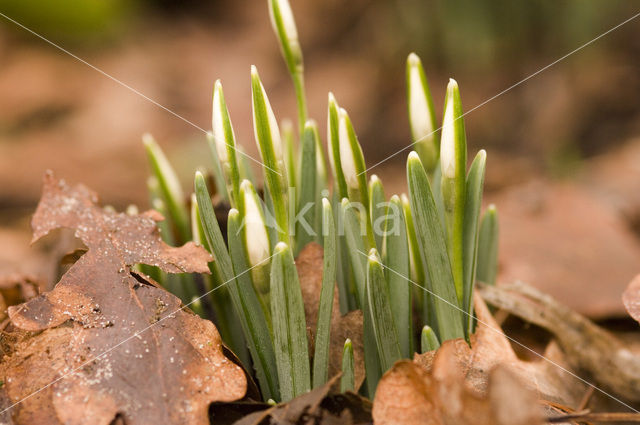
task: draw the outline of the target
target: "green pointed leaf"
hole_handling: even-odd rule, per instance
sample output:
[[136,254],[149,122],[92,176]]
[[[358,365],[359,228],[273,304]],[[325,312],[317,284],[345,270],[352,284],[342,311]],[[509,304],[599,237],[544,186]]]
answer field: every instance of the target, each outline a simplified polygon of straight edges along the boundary
[[[206,238],[214,258],[212,265],[215,274],[219,275],[222,281],[228,288],[237,317],[241,324],[250,351],[259,385],[264,398],[279,398],[278,381],[274,350],[268,327],[268,323],[252,285],[249,275],[249,269],[244,256],[244,250],[239,237],[230,238],[230,249],[233,256],[233,263],[226,246],[211,202],[204,178],[201,173],[196,173],[195,180],[195,190],[202,223]],[[229,234],[238,234],[240,226],[240,219],[238,210],[232,209],[229,214],[228,229]]]
[[476,270],[478,251],[478,228],[479,218],[482,201],[482,196],[486,163],[486,152],[482,150],[478,152],[471,166],[467,177],[465,210],[463,256],[464,275],[463,308],[466,313],[465,326],[467,330],[467,338],[468,340],[473,318],[473,289],[476,277]]
[[279,129],[272,109],[263,86],[261,82],[256,68],[252,66],[251,77],[254,132],[257,144],[262,158],[265,177],[265,183],[271,197],[273,204],[276,222],[278,226],[277,232],[279,241],[289,242],[288,229],[287,187],[286,176]]
[[[402,356],[410,359],[413,353],[412,344],[413,340],[412,323],[412,286],[409,280],[409,248],[402,203],[399,197],[395,195],[390,200],[386,218],[384,241],[384,254],[385,274],[387,279],[389,292],[389,301],[394,320],[398,333],[398,339]],[[388,272],[393,269],[396,273]]]
[[480,227],[478,245],[477,276],[478,280],[491,285],[496,283],[498,264],[499,228],[497,208],[493,204],[489,206],[482,219]]
[[407,164],[407,170],[410,198],[417,239],[420,250],[422,260],[429,277],[427,289],[434,295],[433,308],[438,321],[439,335],[442,340],[454,339],[464,336],[462,320],[444,234],[435,202],[431,190],[426,173],[417,154],[413,151],[409,156]]
[[394,322],[389,299],[389,293],[381,261],[376,249],[372,248],[368,256],[367,269],[366,294],[367,299],[368,311],[364,314],[368,314],[371,320],[382,371],[390,369],[401,357],[397,330]]
[[334,182],[335,182],[339,199],[348,198],[348,189],[343,171],[340,157],[339,126],[339,107],[332,93],[329,93],[328,108],[328,112],[327,135],[329,147],[329,157],[334,176]]
[[323,209],[323,220],[326,230],[324,237],[323,275],[315,341],[315,349],[313,367],[313,389],[321,386],[327,382],[328,376],[331,321],[336,276],[337,256],[336,244],[337,244],[335,225],[333,218],[332,207],[327,198],[322,199]]
[[424,353],[431,351],[436,350],[440,347],[440,344],[437,337],[434,332],[433,329],[428,326],[424,326],[421,333],[421,352]]
[[306,244],[314,240],[315,236],[314,231],[316,209],[315,207],[318,197],[316,192],[317,188],[316,149],[316,137],[317,133],[313,122],[308,122],[305,127],[302,139],[300,184],[298,194],[298,204],[296,210],[295,230],[296,250],[296,254],[302,250]]
[[360,220],[356,211],[357,204],[350,203],[347,199],[342,199],[341,206],[342,224],[344,227],[344,235],[346,240],[347,248],[355,283],[357,295],[358,304],[361,309],[364,304],[366,275],[366,248],[363,235],[366,231]]
[[340,392],[355,391],[354,358],[352,343],[350,339],[346,339],[343,350],[342,363],[342,374],[340,382]]
[[311,382],[308,347],[304,307],[298,277],[291,250],[285,242],[279,242],[276,246],[272,261],[271,276],[271,308],[276,359],[282,401],[287,401],[310,390]]
[[372,175],[369,183],[370,213],[373,232],[377,249],[382,251],[382,243],[385,230],[385,217],[387,210],[387,204],[383,186],[381,180],[376,175]]
[[159,189],[166,206],[171,220],[177,229],[180,242],[185,242],[189,240],[191,235],[189,223],[189,214],[186,207],[184,195],[178,178],[166,157],[151,135],[147,134],[143,136],[143,141],[153,174],[157,180]]

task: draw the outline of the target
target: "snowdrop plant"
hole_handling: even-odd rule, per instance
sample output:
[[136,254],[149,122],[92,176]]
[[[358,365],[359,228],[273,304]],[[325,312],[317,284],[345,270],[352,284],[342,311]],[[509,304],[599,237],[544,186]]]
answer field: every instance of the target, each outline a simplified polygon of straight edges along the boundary
[[[436,350],[442,341],[469,337],[473,330],[473,289],[476,278],[494,284],[497,270],[498,225],[496,207],[490,207],[480,221],[486,156],[481,149],[467,169],[467,145],[459,86],[450,79],[444,101],[441,133],[436,123],[436,112],[420,57],[410,53],[406,63],[407,103],[413,152],[408,155],[406,166],[408,193],[387,195],[382,180],[374,174],[368,181],[363,151],[350,118],[331,92],[328,96],[326,141],[329,166],[316,121],[308,118],[305,96],[302,53],[293,14],[287,0],[267,0],[272,24],[294,86],[298,108],[298,132],[289,124],[279,125],[256,67],[251,67],[250,82],[254,134],[261,161],[261,184],[255,179],[234,133],[220,80],[213,89],[212,130],[207,136],[213,160],[211,164],[213,183],[201,172],[196,172],[192,198],[186,198],[171,166],[155,141],[146,135],[144,141],[153,174],[149,187],[153,206],[168,218],[162,225],[162,237],[170,243],[198,242],[212,253],[211,276],[168,276],[151,267],[143,269],[186,303],[198,298],[198,313],[214,320],[225,341],[254,375],[264,400],[286,401],[327,382],[329,374],[332,316],[354,310],[362,310],[365,386],[355,381],[354,346],[349,338],[343,342],[341,388],[373,396],[380,376],[400,358],[411,358],[416,351]],[[309,345],[304,304],[295,258],[312,241],[323,246],[322,278],[314,342]],[[340,311],[333,311],[334,295],[339,299]]]

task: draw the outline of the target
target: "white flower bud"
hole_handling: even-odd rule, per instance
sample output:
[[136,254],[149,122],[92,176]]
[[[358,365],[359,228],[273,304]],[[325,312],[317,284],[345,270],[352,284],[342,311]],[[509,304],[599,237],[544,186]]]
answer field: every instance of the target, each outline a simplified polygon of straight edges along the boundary
[[359,185],[356,168],[354,153],[350,143],[350,140],[347,121],[348,118],[347,113],[343,108],[339,108],[339,146],[341,167],[348,187],[354,189],[358,189]]
[[432,143],[434,136],[434,130],[431,117],[431,113],[426,95],[426,89],[424,86],[419,67],[420,61],[416,54],[411,53],[409,57],[409,109],[411,129],[414,140],[426,143]]
[[270,245],[262,211],[258,201],[257,195],[252,185],[248,180],[244,180],[241,185],[241,189],[244,199],[244,223],[247,252],[250,266],[254,267],[266,261],[270,255]]
[[213,136],[216,148],[216,151],[220,162],[224,163],[228,162],[227,144],[223,124],[223,108],[221,92],[222,88],[220,81],[218,80],[215,84],[213,99],[212,122]]
[[[456,142],[455,127],[454,104],[454,100],[452,96],[450,96],[446,103],[443,120],[441,143],[441,153],[440,151],[442,175],[448,178],[454,178],[456,175]],[[450,79],[447,90],[447,92],[451,92],[450,89],[457,86],[456,80]]]

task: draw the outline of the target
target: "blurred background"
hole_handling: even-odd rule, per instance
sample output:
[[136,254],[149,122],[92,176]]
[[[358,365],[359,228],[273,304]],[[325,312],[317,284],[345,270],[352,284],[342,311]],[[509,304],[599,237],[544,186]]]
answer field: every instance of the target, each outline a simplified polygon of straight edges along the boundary
[[[210,129],[211,93],[215,79],[221,78],[237,137],[250,155],[257,156],[251,121],[249,66],[257,65],[278,119],[296,118],[293,89],[269,22],[266,0],[155,1],[133,0],[0,0],[0,44],[0,244],[3,248],[0,270],[40,272],[28,244],[28,218],[39,198],[41,177],[48,167],[69,181],[85,183],[99,193],[103,202],[122,208],[131,203],[147,208],[145,181],[148,171],[140,137],[145,131],[153,134],[175,165],[187,190],[196,167],[210,167],[209,152],[201,129]],[[471,157],[481,147],[488,150],[487,200],[497,203],[502,218],[501,279],[519,278],[538,284],[577,308],[599,318],[620,313],[619,292],[640,269],[640,17],[465,116]],[[327,91],[332,90],[341,105],[349,110],[370,166],[410,143],[405,98],[405,58],[411,50],[419,54],[426,68],[440,120],[446,82],[450,76],[459,82],[465,111],[471,109],[639,12],[640,3],[623,0],[579,0],[551,1],[474,0],[291,0],[304,53],[310,114],[325,128]],[[404,191],[405,151],[370,171],[381,177],[389,193]],[[183,121],[51,45],[6,18],[14,20],[107,73],[179,115]]]

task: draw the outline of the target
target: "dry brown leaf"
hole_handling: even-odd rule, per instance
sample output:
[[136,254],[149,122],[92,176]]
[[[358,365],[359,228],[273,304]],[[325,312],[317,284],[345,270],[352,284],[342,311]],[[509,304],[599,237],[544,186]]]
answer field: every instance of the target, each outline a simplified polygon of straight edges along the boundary
[[9,310],[10,319],[20,335],[13,354],[2,363],[0,372],[5,383],[3,390],[11,403],[21,402],[10,411],[17,424],[110,424],[118,415],[127,424],[208,424],[207,407],[213,401],[227,401],[239,399],[245,394],[247,382],[242,369],[224,356],[220,336],[212,323],[180,308],[180,301],[147,277],[133,272],[130,267],[137,263],[155,265],[168,272],[206,272],[211,258],[205,250],[191,243],[179,248],[170,247],[162,242],[152,215],[131,216],[109,212],[97,207],[95,194],[82,185],[71,187],[47,174],[44,179],[43,195],[32,222],[35,241],[56,227],[74,228],[89,250],[69,270],[53,290]]
[[554,335],[565,356],[567,362],[573,370],[584,372],[605,390],[631,401],[640,401],[640,356],[634,354],[630,347],[606,330],[598,326],[583,316],[556,301],[551,297],[526,284],[518,282],[513,284],[496,287],[479,284],[479,291],[488,302],[528,321],[546,329]]
[[623,295],[622,299],[626,309],[630,316],[637,321],[640,322],[640,275],[637,275],[631,282],[628,286]]
[[376,424],[412,425],[417,424],[440,425],[541,425],[541,411],[537,405],[535,396],[525,388],[509,369],[501,365],[495,366],[488,374],[488,380],[484,393],[470,386],[465,376],[465,371],[461,364],[461,349],[460,340],[451,340],[444,343],[436,353],[429,372],[416,362],[400,361],[384,375],[378,386],[373,406],[373,417]]
[[[347,338],[351,338],[354,355],[355,388],[360,388],[365,378],[363,336],[363,316],[360,310],[352,311],[344,315],[340,314],[338,295],[336,288],[334,295],[331,324],[329,364],[329,377],[334,376],[341,372],[341,366],[344,343]],[[305,308],[306,323],[311,332],[313,341],[315,337],[318,315],[319,302],[322,285],[323,259],[323,248],[318,244],[313,242],[306,245],[297,257],[296,262]]]

